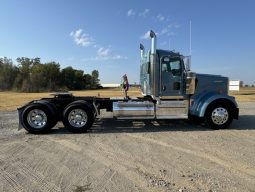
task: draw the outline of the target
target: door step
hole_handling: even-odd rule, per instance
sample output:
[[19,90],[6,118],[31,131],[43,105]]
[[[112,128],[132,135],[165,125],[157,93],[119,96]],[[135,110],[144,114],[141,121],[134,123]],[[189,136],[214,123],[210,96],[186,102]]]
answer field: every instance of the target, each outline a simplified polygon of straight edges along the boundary
[[178,101],[160,101],[160,103],[158,104],[156,104],[156,118],[159,119],[187,119],[188,117],[188,101],[186,100],[180,101],[176,100]]

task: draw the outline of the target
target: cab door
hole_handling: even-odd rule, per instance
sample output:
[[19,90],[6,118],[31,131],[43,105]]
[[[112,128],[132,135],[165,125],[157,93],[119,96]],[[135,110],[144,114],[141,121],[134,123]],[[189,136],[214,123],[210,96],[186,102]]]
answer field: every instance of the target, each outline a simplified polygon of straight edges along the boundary
[[161,78],[160,89],[161,87],[161,95],[162,97],[171,96],[183,96],[183,71],[182,62],[181,58],[175,57],[170,57],[166,56],[161,58],[160,68]]

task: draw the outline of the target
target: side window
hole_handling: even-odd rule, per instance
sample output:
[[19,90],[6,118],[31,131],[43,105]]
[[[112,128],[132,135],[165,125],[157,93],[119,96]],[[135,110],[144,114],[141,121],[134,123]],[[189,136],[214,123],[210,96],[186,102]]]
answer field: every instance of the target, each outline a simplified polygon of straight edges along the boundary
[[162,68],[162,72],[169,72],[168,67],[169,69],[169,64],[167,63],[162,63],[161,70]]
[[175,76],[181,76],[181,65],[180,60],[176,60],[174,61],[170,61],[170,65],[171,71],[174,77]]

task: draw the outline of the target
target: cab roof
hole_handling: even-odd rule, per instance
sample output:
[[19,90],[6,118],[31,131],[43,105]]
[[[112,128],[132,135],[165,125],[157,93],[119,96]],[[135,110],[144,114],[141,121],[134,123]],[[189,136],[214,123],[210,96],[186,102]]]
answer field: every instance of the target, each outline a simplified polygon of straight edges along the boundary
[[157,49],[156,52],[158,55],[160,59],[162,56],[179,57],[184,56],[180,54],[180,53],[172,51],[166,50]]

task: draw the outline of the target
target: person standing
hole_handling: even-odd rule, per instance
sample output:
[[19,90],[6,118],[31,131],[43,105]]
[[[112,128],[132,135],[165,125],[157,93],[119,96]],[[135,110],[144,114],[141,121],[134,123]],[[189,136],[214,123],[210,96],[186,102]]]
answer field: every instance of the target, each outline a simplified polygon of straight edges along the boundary
[[128,97],[127,93],[129,89],[129,85],[127,75],[125,75],[127,74],[123,75],[122,79],[121,86],[124,92],[125,99],[128,99]]

